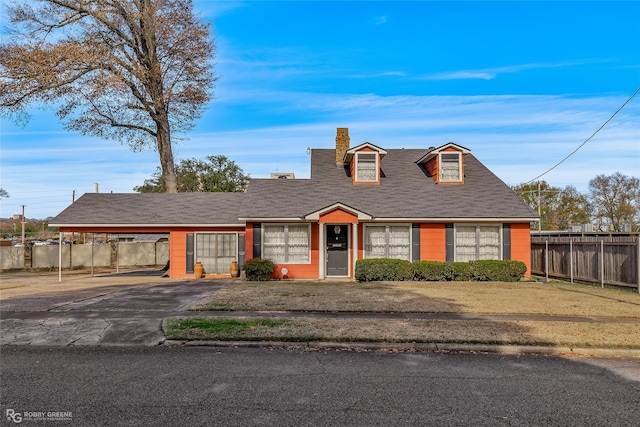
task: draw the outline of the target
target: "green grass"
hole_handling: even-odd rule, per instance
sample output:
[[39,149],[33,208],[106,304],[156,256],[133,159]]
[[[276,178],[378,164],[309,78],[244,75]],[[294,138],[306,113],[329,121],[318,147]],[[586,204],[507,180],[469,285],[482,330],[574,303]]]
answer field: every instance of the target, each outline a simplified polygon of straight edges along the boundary
[[165,320],[164,325],[165,336],[169,339],[206,340],[245,340],[256,335],[269,335],[268,331],[286,326],[291,321],[287,319],[253,319],[249,320],[228,318],[172,318]]
[[274,328],[287,323],[287,320],[275,320],[267,319],[252,321],[241,321],[234,319],[211,319],[195,318],[193,319],[184,319],[176,322],[171,325],[173,329],[177,330],[200,329],[213,332],[236,332],[248,330],[252,328],[261,327]]

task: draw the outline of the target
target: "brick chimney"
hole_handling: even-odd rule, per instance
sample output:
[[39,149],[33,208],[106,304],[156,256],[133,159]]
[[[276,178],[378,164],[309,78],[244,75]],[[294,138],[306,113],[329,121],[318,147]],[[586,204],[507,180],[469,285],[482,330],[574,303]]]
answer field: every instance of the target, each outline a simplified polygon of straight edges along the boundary
[[337,128],[336,143],[336,166],[341,167],[344,165],[343,160],[345,153],[349,150],[350,146],[350,138],[348,134],[348,128]]

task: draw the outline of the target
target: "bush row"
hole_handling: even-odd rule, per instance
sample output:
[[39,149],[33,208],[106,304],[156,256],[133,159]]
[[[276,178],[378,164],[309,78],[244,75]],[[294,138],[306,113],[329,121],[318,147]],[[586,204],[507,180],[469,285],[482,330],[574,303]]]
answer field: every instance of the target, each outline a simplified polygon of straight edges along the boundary
[[[512,282],[520,280],[526,272],[526,266],[522,261],[506,260],[483,260],[467,262],[456,262],[418,261],[412,263],[405,260],[380,258],[378,259],[361,259],[356,262],[355,278],[359,281],[406,281],[410,280],[423,281],[497,281]],[[247,280],[258,281],[268,281],[275,269],[275,265],[270,259],[254,258],[245,262],[243,268],[246,274]]]
[[356,262],[355,278],[359,281],[404,281],[408,280],[425,281],[499,281],[512,282],[520,280],[526,272],[526,266],[522,261],[506,260],[483,260],[467,262],[452,262],[422,261],[410,262],[405,260],[383,259],[363,259]]

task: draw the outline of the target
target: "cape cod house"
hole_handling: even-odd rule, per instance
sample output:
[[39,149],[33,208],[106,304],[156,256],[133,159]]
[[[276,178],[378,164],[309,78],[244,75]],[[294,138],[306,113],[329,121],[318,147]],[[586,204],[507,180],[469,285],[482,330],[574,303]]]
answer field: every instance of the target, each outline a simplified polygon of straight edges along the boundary
[[347,128],[337,128],[336,149],[311,149],[311,173],[309,179],[252,179],[245,193],[85,194],[50,222],[63,232],[136,233],[170,233],[170,277],[193,277],[195,262],[202,262],[206,274],[228,274],[231,261],[243,262],[254,257],[269,258],[277,264],[276,277],[324,279],[334,277],[353,278],[357,259],[389,257],[409,260],[466,261],[480,259],[510,259],[523,261],[530,269],[530,222],[538,217],[511,189],[472,155],[469,149],[453,143],[430,149],[386,149],[367,142],[351,147]]

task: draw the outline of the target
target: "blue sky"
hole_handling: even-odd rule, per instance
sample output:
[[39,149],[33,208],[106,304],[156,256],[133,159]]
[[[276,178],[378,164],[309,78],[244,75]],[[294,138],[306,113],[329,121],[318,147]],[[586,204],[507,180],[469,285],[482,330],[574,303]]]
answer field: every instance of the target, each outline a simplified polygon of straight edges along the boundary
[[[217,47],[215,96],[194,130],[175,143],[175,160],[218,154],[226,155],[254,178],[268,177],[270,172],[294,172],[297,178],[309,177],[308,148],[334,148],[336,127],[348,127],[352,146],[367,141],[385,148],[428,148],[452,141],[466,147],[510,186],[529,181],[557,163],[593,134],[640,86],[640,2],[501,2],[265,1],[230,2],[198,0],[194,8],[212,24]],[[44,108],[31,110],[32,119],[24,128],[2,119],[0,184],[11,196],[1,202],[0,218],[19,213],[23,204],[28,218],[44,218],[56,215],[71,202],[72,193],[92,192],[97,182],[101,192],[130,192],[154,172],[159,162],[154,150],[134,152],[118,143],[66,132],[52,112]],[[640,177],[640,98],[639,94],[599,133],[567,161],[542,178],[559,187],[571,185],[586,193],[591,177],[617,172]]]

